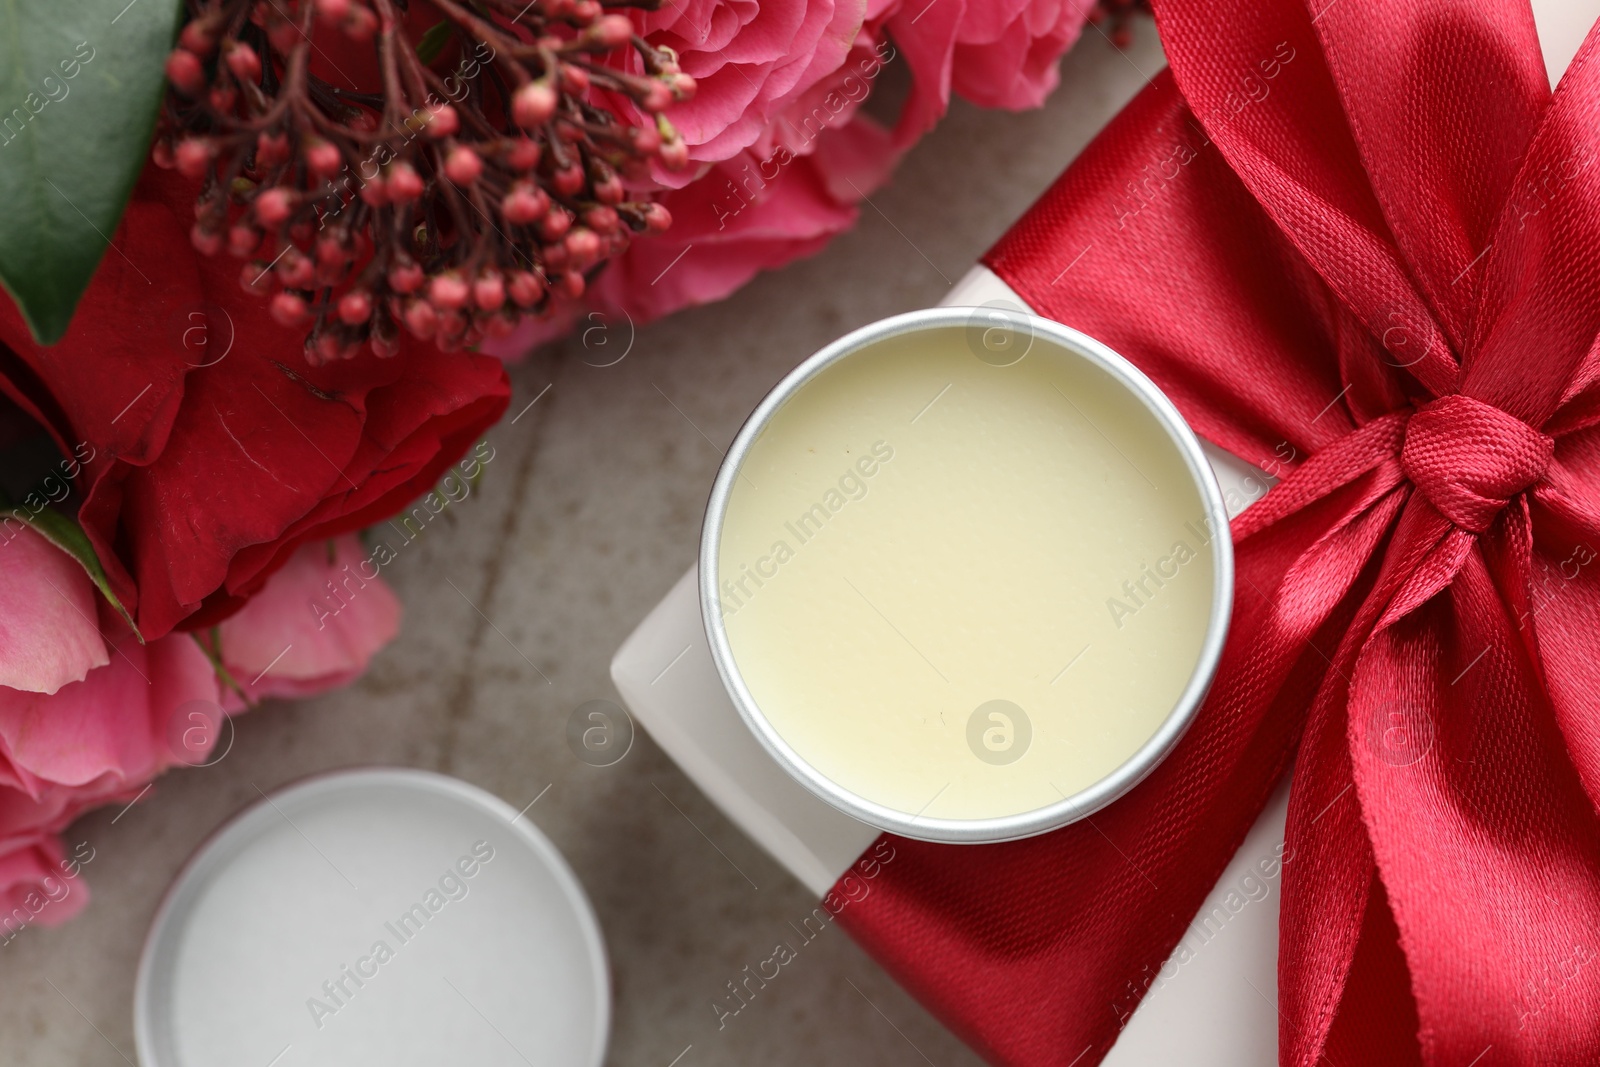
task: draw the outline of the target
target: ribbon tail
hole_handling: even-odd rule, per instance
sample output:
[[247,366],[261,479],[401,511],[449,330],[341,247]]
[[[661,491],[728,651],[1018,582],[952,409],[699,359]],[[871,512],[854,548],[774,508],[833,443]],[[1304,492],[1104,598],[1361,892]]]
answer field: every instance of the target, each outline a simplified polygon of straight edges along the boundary
[[[1390,558],[1398,587],[1393,597],[1373,596],[1382,613],[1352,670],[1346,721],[1349,759],[1362,821],[1405,953],[1417,1010],[1422,1061],[1432,1067],[1469,1063],[1494,1049],[1497,1064],[1592,1063],[1600,1052],[1600,967],[1585,970],[1579,963],[1600,954],[1600,822],[1573,768],[1515,621],[1478,540],[1456,530],[1437,538],[1438,518],[1420,505],[1403,518]],[[1387,1020],[1347,994],[1338,1010],[1361,1033],[1381,1032]],[[1501,570],[1521,539],[1512,531],[1499,548]],[[1526,521],[1516,508],[1505,521],[1513,525]]]

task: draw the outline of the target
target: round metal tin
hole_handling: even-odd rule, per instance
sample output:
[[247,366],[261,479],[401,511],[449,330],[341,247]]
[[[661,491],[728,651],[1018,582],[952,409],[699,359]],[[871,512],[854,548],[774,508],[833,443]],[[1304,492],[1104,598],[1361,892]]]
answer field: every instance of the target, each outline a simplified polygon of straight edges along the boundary
[[265,796],[220,827],[189,860],[160,904],[142,952],[134,995],[135,1042],[141,1067],[207,1067],[224,1062],[279,1067],[358,1063],[557,1063],[596,1067],[604,1060],[610,1020],[610,979],[601,932],[580,884],[556,848],[524,815],[491,794],[458,779],[413,769],[361,768],[314,776]]
[[1107,346],[1071,328],[1028,313],[990,306],[981,308],[942,307],[909,312],[869,324],[824,347],[783,378],[761,402],[736,435],[719,470],[706,509],[699,558],[699,587],[702,617],[713,658],[723,683],[742,719],[777,763],[817,797],[862,822],[909,838],[952,843],[978,843],[1011,840],[1047,832],[1092,814],[1132,789],[1162,761],[1185,732],[1209,689],[1223,648],[1232,607],[1233,561],[1231,541],[1226,535],[1210,538],[1214,586],[1205,634],[1195,668],[1175,705],[1149,740],[1114,771],[1087,788],[1041,808],[1000,818],[944,819],[890,809],[839,786],[798,755],[767,719],[744,682],[728,639],[720,604],[719,559],[722,529],[732,490],[747,454],[778,410],[821,371],[885,340],[917,332],[956,329],[987,331],[1008,330],[1033,343],[1045,342],[1100,369],[1138,398],[1166,433],[1192,476],[1212,528],[1225,531],[1229,521],[1224,499],[1200,443],[1169,399],[1139,370]]

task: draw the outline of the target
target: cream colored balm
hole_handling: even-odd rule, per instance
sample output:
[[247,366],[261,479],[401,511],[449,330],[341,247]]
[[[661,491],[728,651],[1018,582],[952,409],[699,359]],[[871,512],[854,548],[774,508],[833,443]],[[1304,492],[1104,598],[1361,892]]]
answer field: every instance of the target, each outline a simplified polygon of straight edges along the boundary
[[1037,811],[1092,786],[1128,761],[1161,727],[1196,672],[1214,600],[1213,529],[1199,486],[1172,438],[1142,401],[1101,367],[1040,338],[1009,366],[976,356],[971,331],[946,327],[888,338],[827,366],[778,408],[744,458],[727,503],[718,555],[720,609],[736,669],[764,717],[797,756],[845,791],[896,812],[943,821],[993,819]]

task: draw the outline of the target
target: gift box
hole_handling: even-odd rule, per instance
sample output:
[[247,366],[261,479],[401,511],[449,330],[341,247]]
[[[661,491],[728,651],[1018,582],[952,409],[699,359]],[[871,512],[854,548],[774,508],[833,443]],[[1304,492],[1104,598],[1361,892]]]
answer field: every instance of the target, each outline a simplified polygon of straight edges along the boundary
[[[1302,5],[1261,1],[1226,14],[1184,2],[1157,5],[1172,69],[1156,77],[984,261],[1028,307],[1108,343],[1156,381],[1199,433],[1278,482],[1233,524],[1238,576],[1230,642],[1210,698],[1176,752],[1136,790],[1095,816],[1044,836],[1003,844],[953,847],[895,838],[876,843],[869,895],[855,870],[831,889],[841,923],[934,1012],[994,1063],[1099,1063],[1144,998],[1208,950],[1207,930],[1249,913],[1258,885],[1277,880],[1282,897],[1277,989],[1250,989],[1277,1016],[1280,1063],[1590,1063],[1600,1049],[1600,969],[1589,968],[1600,912],[1599,770],[1592,701],[1600,509],[1593,466],[1600,189],[1594,143],[1600,90],[1591,35],[1552,96],[1528,9],[1463,10],[1443,3]],[[1285,839],[1259,862],[1240,846],[1294,765]]]

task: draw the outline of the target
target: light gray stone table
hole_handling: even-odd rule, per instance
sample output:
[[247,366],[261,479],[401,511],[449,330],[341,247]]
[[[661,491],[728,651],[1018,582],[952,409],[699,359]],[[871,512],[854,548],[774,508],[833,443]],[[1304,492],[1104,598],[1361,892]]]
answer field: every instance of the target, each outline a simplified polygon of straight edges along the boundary
[[130,1000],[141,941],[161,894],[183,861],[219,822],[275,786],[314,771],[367,762],[431,767],[473,781],[527,812],[564,852],[589,891],[607,938],[614,979],[614,1024],[609,1063],[635,1067],[706,1067],[718,1064],[972,1064],[979,1061],[837,929],[828,930],[720,1031],[711,1004],[744,967],[764,959],[816,900],[727,822],[642,732],[626,758],[607,769],[584,765],[565,744],[567,716],[584,700],[614,697],[606,667],[617,646],[694,559],[704,501],[724,446],[762,395],[786,370],[839,333],[895,312],[932,305],[1162,63],[1153,28],[1142,24],[1130,53],[1117,53],[1093,28],[1062,64],[1062,86],[1043,110],[1014,116],[958,105],[863,210],[860,225],[817,257],[760,278],[730,300],[641,329],[626,360],[604,369],[588,365],[577,340],[549,349],[513,370],[513,415],[549,387],[519,421],[490,431],[496,454],[478,491],[385,569],[408,613],[400,636],[353,689],[309,702],[270,705],[239,720],[235,746],[217,766],[169,774],[132,810],[95,813],[70,828],[68,842],[90,841],[97,855],[85,872],[94,897],[84,915],[60,930],[29,929],[0,952],[0,1061],[12,1067],[110,1066],[133,1061]]

